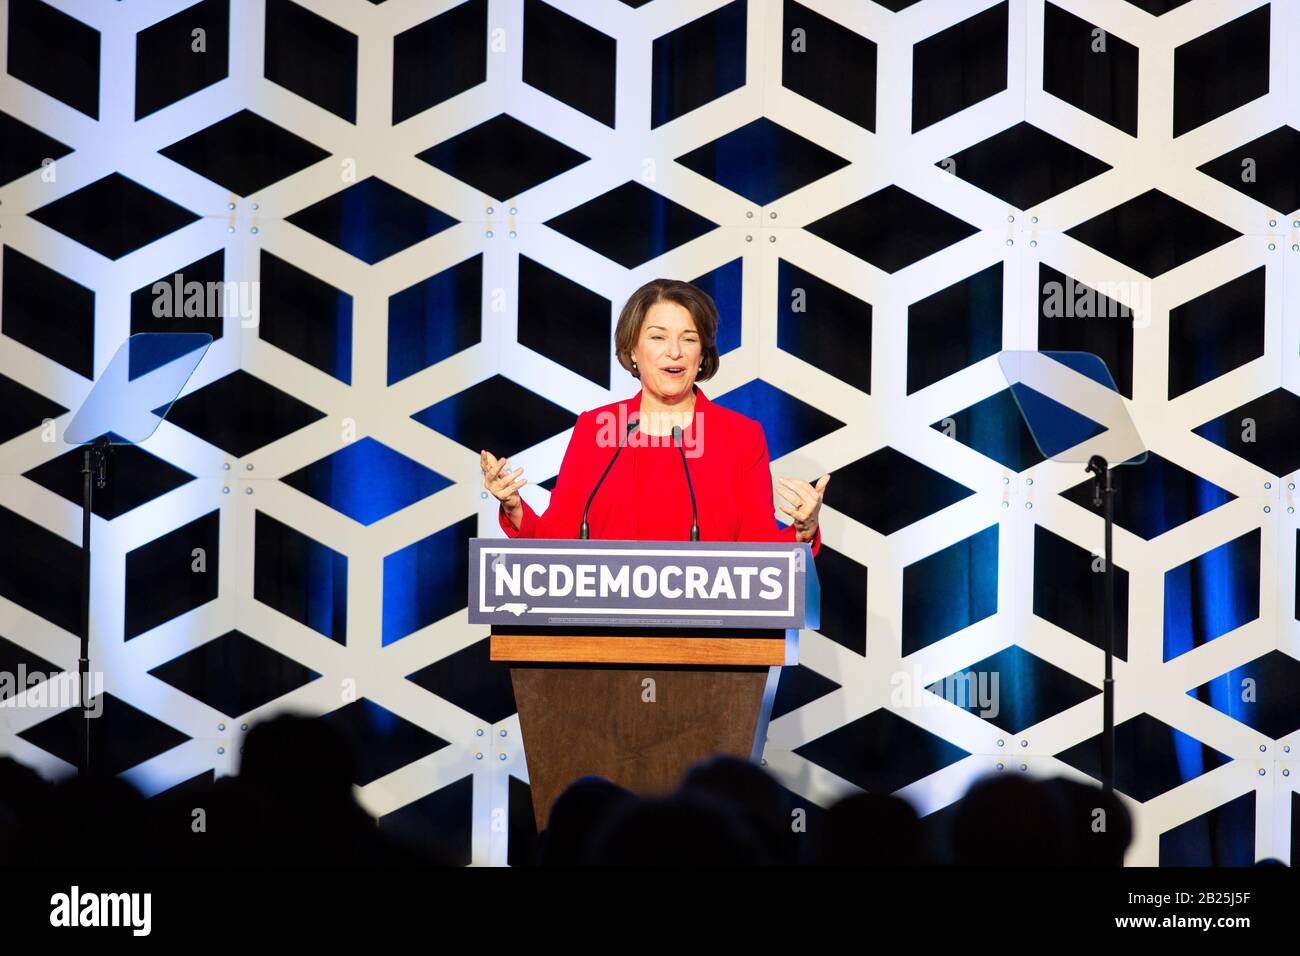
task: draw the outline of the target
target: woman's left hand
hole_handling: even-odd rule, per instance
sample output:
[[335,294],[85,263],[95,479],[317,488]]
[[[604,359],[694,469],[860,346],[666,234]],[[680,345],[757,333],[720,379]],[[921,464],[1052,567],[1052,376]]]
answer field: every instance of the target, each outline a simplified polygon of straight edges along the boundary
[[830,477],[828,472],[818,480],[815,486],[805,480],[792,478],[779,478],[778,492],[796,507],[792,508],[785,505],[781,506],[780,510],[792,516],[797,529],[796,540],[803,542],[812,542],[815,538],[818,525],[818,518],[824,492]]

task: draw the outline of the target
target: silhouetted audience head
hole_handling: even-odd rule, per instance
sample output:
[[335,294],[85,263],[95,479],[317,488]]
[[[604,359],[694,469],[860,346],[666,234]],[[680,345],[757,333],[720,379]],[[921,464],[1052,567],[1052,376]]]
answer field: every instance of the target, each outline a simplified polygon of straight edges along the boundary
[[[835,802],[807,835],[796,824],[790,793],[770,774],[750,761],[724,755],[692,766],[674,795],[646,799],[601,776],[580,777],[557,798],[538,844],[537,862],[544,866],[742,866],[791,864],[900,866],[951,863],[966,866],[1121,866],[1134,835],[1131,815],[1118,796],[1095,785],[1063,778],[1040,781],[1021,774],[995,774],[977,780],[957,804],[922,819],[908,802],[896,796],[862,793]],[[246,737],[240,776],[190,780],[148,800],[124,778],[99,773],[48,782],[11,758],[0,758],[0,863],[19,865],[52,861],[59,865],[114,865],[124,862],[175,865],[444,865],[465,860],[460,830],[420,811],[387,815],[383,827],[356,801],[357,755],[349,735],[330,720],[283,714],[253,727]],[[1285,866],[1278,858],[1263,858],[1255,866]]]
[[976,782],[961,800],[953,821],[951,838],[954,862],[958,865],[994,866],[1052,866],[1068,862],[1063,851],[1067,839],[1065,802],[1046,785],[1024,777],[1001,774],[986,777]]
[[337,724],[320,718],[291,714],[283,714],[254,725],[246,735],[240,769],[241,778],[264,788],[276,796],[309,795],[313,806],[335,806],[353,803],[352,784],[356,776],[355,746],[350,736]]
[[733,811],[742,815],[746,824],[763,843],[768,856],[776,863],[795,864],[799,861],[801,832],[793,828],[792,810],[786,791],[773,776],[758,765],[748,760],[724,755],[694,765],[685,775],[680,790],[683,795],[703,794],[732,807]]
[[587,863],[600,866],[743,866],[766,865],[773,862],[758,837],[731,806],[698,793],[668,797],[629,801],[615,811],[593,835]]
[[38,841],[44,857],[61,865],[81,865],[104,866],[120,861],[137,859],[145,832],[146,808],[144,798],[136,788],[120,777],[92,773],[84,776],[69,776],[56,783],[34,816],[34,825],[29,835]]
[[919,818],[914,808],[901,798],[888,795],[861,793],[844,798],[832,806],[821,823],[810,862],[822,865],[844,865],[893,866],[916,865],[927,862],[923,852]]
[[1045,786],[1057,796],[1063,806],[1063,820],[1066,838],[1062,848],[1062,862],[1074,866],[1122,866],[1125,854],[1132,840],[1132,822],[1130,813],[1114,792],[1107,793],[1097,785],[1061,778],[1045,781]]
[[34,770],[9,757],[2,757],[0,761],[0,860],[18,860],[24,852],[26,838],[36,824],[37,815],[44,812],[44,807],[53,787]]
[[539,865],[552,867],[580,865],[586,855],[591,834],[601,826],[611,813],[633,798],[629,791],[603,777],[591,775],[580,778],[568,787],[556,800],[552,806],[545,831],[541,834],[538,856]]

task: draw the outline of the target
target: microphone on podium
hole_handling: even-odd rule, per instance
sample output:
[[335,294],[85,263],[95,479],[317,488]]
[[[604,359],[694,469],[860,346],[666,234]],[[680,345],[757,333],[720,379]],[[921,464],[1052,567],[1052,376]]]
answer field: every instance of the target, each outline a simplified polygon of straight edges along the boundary
[[581,524],[579,538],[583,540],[589,539],[588,511],[595,496],[621,451],[627,438],[638,427],[639,419],[628,422],[626,431],[609,463],[599,479],[589,497],[583,512],[583,519]]
[[690,541],[699,541],[698,511],[690,475],[682,443],[683,430],[680,425],[674,425],[672,432],[674,443],[681,455],[692,506],[692,525],[690,535]]

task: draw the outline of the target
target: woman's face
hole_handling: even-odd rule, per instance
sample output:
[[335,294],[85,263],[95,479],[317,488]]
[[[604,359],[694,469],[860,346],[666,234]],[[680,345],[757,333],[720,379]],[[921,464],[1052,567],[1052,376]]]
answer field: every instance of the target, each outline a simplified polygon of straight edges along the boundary
[[[701,339],[690,312],[678,303],[660,301],[650,307],[641,328],[639,339],[632,351],[632,357],[636,362],[643,388],[667,400],[690,394],[701,363],[702,349]],[[670,368],[679,368],[680,372],[673,373]]]

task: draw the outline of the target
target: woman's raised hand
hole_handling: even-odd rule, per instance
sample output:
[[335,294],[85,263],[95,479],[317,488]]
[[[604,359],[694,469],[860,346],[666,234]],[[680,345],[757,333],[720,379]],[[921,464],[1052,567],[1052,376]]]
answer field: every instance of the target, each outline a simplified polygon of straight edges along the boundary
[[780,510],[792,516],[796,530],[796,540],[810,542],[815,539],[821,504],[830,476],[828,472],[819,478],[816,485],[801,479],[783,477],[779,479],[778,493],[796,507],[781,506]]
[[507,458],[496,459],[488,450],[482,450],[480,463],[484,476],[484,487],[494,495],[504,506],[507,512],[513,516],[522,508],[522,502],[517,490],[527,481],[519,477],[523,471],[520,467],[512,473],[507,472]]

